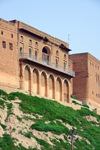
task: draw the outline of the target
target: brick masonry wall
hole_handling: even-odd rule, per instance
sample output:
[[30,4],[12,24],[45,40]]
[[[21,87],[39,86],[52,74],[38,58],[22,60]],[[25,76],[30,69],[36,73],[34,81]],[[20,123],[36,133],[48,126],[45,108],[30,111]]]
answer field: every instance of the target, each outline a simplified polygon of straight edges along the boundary
[[100,101],[100,61],[98,60],[90,54],[88,53],[83,53],[79,54],[76,54],[70,55],[70,58],[73,62],[73,70],[74,70],[76,75],[74,79],[73,80],[73,91],[74,91],[73,93],[77,99],[79,99],[87,101],[91,104],[97,107],[99,107]]
[[[15,25],[1,19],[0,20],[0,82],[3,86],[4,85],[16,87],[18,87],[19,82],[18,75],[18,58],[17,41],[17,27],[15,23]],[[13,45],[12,50],[9,48],[9,43],[11,43]],[[4,48],[2,44],[2,43],[4,41],[5,43]]]

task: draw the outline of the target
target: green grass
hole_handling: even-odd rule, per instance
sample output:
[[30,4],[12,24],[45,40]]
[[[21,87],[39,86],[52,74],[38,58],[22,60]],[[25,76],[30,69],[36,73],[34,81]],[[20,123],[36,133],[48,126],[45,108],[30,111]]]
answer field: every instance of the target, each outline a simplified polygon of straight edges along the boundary
[[68,136],[69,132],[69,129],[63,125],[59,122],[60,123],[56,123],[52,121],[51,122],[47,124],[41,121],[42,122],[38,122],[34,124],[29,128],[34,129],[35,129],[39,131],[43,131],[48,132],[49,131],[55,134],[59,135],[63,133],[67,134]]
[[0,101],[0,108],[4,109],[5,107],[5,100],[4,102],[1,98]]
[[[22,101],[18,103],[20,109],[25,115],[23,118],[20,118],[20,116],[16,116],[19,121],[22,121],[22,119],[29,120],[34,121],[30,128],[32,130],[43,131],[46,135],[49,131],[55,135],[59,135],[64,134],[64,140],[60,139],[61,138],[55,139],[50,139],[50,140],[54,145],[52,146],[48,143],[42,139],[40,139],[34,136],[34,132],[33,134],[29,131],[26,132],[28,133],[19,132],[30,139],[32,137],[36,139],[37,141],[41,146],[41,150],[61,150],[65,149],[70,150],[71,146],[67,138],[67,135],[70,135],[71,131],[63,124],[68,124],[76,128],[76,131],[79,136],[83,139],[79,139],[79,141],[74,141],[74,150],[79,150],[81,146],[81,150],[93,150],[91,149],[99,150],[100,148],[100,137],[99,139],[100,133],[100,115],[98,115],[92,111],[90,111],[88,106],[86,105],[79,110],[74,110],[73,108],[61,105],[56,101],[48,100],[44,98],[34,97],[23,94],[24,93],[15,92],[8,94],[0,90],[0,96],[2,97],[6,97],[3,99],[8,99],[9,103],[2,99],[0,105],[3,109],[6,104],[7,106],[8,111],[7,112],[7,116],[6,121],[8,117],[8,116],[12,114],[13,105],[12,105],[11,101],[16,99],[17,98],[21,100]],[[19,148],[19,150],[27,150],[21,145],[19,145],[19,147],[14,146],[14,139],[13,139],[7,135],[4,135],[0,140],[0,142],[4,143],[2,148],[2,144],[1,143],[0,147],[3,150],[7,149],[6,141],[8,137],[12,142],[10,143],[11,145],[8,144],[9,149],[13,148],[16,150]],[[98,122],[90,121],[90,122],[83,117],[86,116],[92,116],[97,118]],[[28,116],[27,115],[28,114],[35,116],[34,119]],[[85,140],[87,139],[90,143],[90,144]],[[5,129],[5,126],[1,125],[3,129],[3,126]],[[40,115],[43,117],[39,118],[39,116]],[[46,121],[50,121],[47,124]],[[33,148],[35,149],[34,150],[37,150],[37,148]],[[34,149],[29,148],[30,150]]]
[[12,110],[13,104],[11,103],[7,103],[7,107],[8,111],[7,112],[7,116],[5,120],[6,122],[8,118],[12,113],[13,115]]
[[5,125],[1,123],[0,122],[1,127],[5,130],[6,129],[6,125]]

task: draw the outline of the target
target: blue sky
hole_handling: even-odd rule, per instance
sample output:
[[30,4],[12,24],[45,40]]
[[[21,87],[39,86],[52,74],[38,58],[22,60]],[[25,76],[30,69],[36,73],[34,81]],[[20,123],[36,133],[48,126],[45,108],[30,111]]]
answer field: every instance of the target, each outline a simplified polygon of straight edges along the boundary
[[[70,54],[77,53],[81,53],[88,52],[95,56],[96,58],[100,60],[100,0],[0,0],[0,18],[2,18],[9,21],[9,20],[13,20],[15,19],[21,21],[34,27],[53,36],[62,40],[69,43],[69,47],[72,51],[71,50]],[[69,35],[69,41],[68,38],[68,33]]]

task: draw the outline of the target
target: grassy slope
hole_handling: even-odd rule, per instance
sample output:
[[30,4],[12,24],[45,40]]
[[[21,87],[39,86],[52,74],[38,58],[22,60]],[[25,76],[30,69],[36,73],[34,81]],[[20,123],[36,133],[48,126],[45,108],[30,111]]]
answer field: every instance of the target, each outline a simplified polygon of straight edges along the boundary
[[[0,98],[1,96],[0,102],[0,106],[3,110],[6,104],[7,106],[7,116],[6,121],[9,115],[11,115],[12,104],[12,100],[14,100],[17,98],[21,100],[19,104],[20,108],[20,110],[26,114],[31,114],[37,118],[33,119],[34,123],[30,126],[30,129],[33,130],[42,131],[46,133],[50,132],[56,135],[63,135],[64,137],[64,141],[60,138],[54,139],[50,139],[50,141],[54,144],[52,145],[51,145],[46,141],[42,139],[37,138],[33,133],[28,131],[29,132],[25,133],[21,132],[25,137],[31,138],[31,137],[35,138],[37,142],[41,145],[41,149],[44,150],[63,150],[65,149],[70,150],[71,148],[70,142],[68,139],[69,134],[70,136],[71,131],[66,127],[66,123],[76,128],[77,135],[80,137],[78,141],[76,139],[74,142],[74,150],[93,150],[91,149],[99,150],[100,148],[100,115],[98,115],[91,111],[87,108],[81,108],[81,110],[76,110],[76,112],[73,108],[65,106],[64,106],[55,101],[47,100],[47,99],[29,96],[18,92],[14,93],[7,94],[7,93],[1,90],[0,91]],[[11,137],[5,132],[3,136],[4,137],[0,137],[0,148],[3,150],[26,150],[26,148],[21,145],[17,146],[14,145],[15,139]],[[88,121],[83,117],[85,116],[89,116],[91,115],[97,118],[98,122]],[[0,124],[5,131],[6,131],[6,127],[5,125],[0,123]],[[32,120],[32,118],[26,117],[27,120]],[[7,103],[6,100],[10,100],[10,103]],[[18,118],[21,122],[21,119],[19,115]],[[43,117],[39,118],[39,115]],[[35,149],[34,150],[37,150],[37,148],[33,148]],[[32,148],[28,149],[33,150]]]

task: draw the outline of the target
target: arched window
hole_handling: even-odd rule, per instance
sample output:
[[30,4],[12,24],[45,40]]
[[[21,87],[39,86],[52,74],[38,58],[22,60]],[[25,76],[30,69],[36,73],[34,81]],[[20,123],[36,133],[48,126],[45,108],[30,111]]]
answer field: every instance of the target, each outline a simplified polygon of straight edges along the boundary
[[22,56],[22,47],[20,47],[20,56]]
[[66,62],[64,62],[64,72],[66,69]]
[[23,42],[23,36],[20,37],[21,42]]
[[58,66],[58,59],[56,59],[56,69]]
[[59,56],[59,51],[56,51],[56,56]]
[[2,48],[6,48],[6,42],[4,41],[2,41]]
[[29,45],[32,45],[32,40],[30,39],[29,41]]
[[64,60],[66,60],[66,54],[64,54]]
[[44,47],[42,50],[42,58],[43,62],[44,62],[49,65],[49,61],[50,57],[49,56],[50,52],[48,48]]
[[29,56],[31,59],[31,48],[29,48]]
[[46,48],[44,47],[42,51],[43,53],[47,54],[48,53]]
[[38,42],[35,42],[35,46],[37,47],[38,46]]
[[37,51],[35,49],[35,60],[37,60]]

